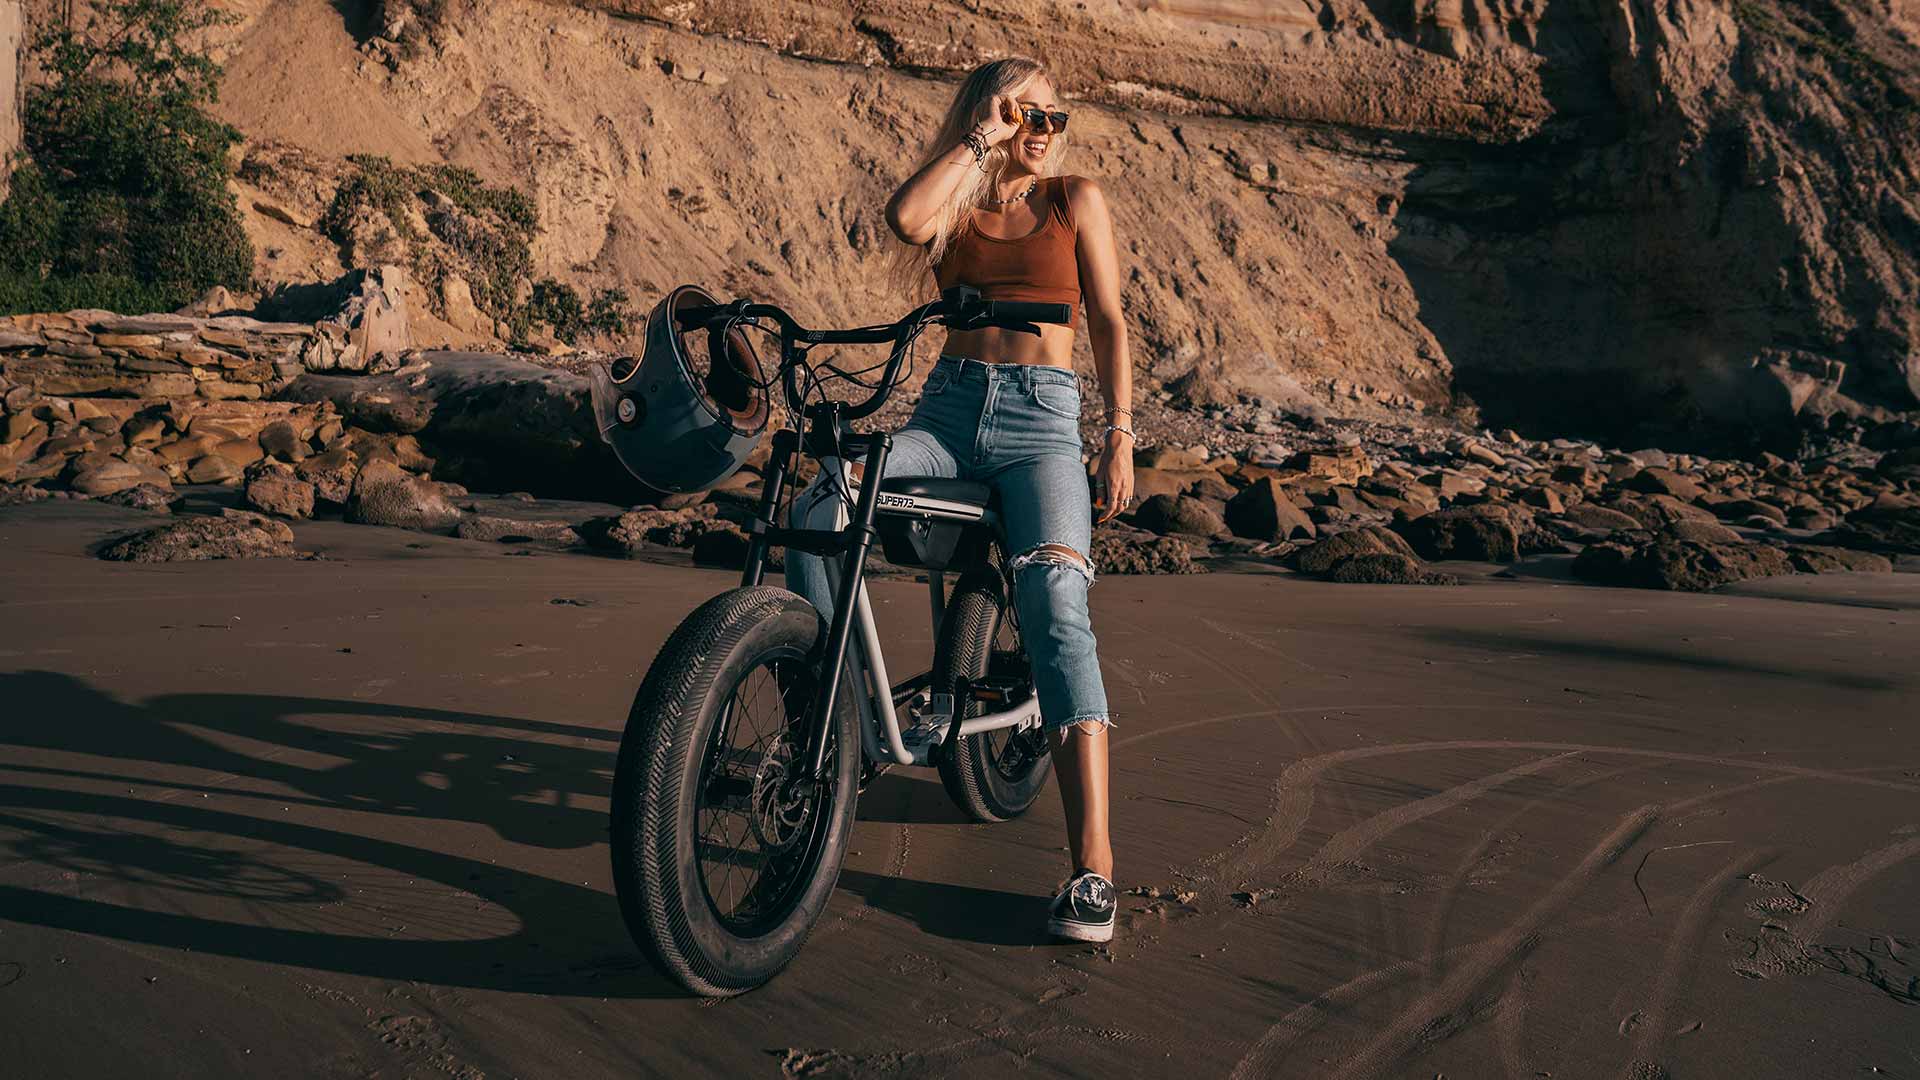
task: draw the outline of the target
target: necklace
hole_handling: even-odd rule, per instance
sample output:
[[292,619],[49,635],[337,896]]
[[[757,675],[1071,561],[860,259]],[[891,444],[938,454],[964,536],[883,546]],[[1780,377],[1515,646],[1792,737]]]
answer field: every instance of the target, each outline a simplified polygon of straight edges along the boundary
[[1037,187],[1037,177],[1030,181],[1028,186],[1017,195],[1004,199],[989,198],[984,201],[989,205],[1005,205],[1027,199]]

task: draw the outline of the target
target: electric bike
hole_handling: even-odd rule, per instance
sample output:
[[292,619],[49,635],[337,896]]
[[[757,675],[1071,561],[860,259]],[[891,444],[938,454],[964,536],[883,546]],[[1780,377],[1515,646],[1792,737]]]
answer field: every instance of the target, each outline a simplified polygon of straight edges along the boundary
[[[962,285],[887,325],[840,330],[807,330],[779,307],[740,300],[718,305],[694,289],[690,301],[663,305],[678,334],[708,333],[714,358],[702,384],[738,415],[758,415],[777,386],[792,425],[773,434],[740,585],[705,602],[680,624],[656,656],[634,700],[622,739],[612,796],[611,861],[622,913],[635,940],[657,964],[697,994],[730,996],[764,984],[792,960],[828,904],[848,847],[859,791],[876,772],[890,766],[935,767],[954,802],[975,821],[1005,821],[1026,811],[1045,784],[1051,765],[1026,651],[1021,641],[996,497],[987,483],[901,476],[863,483],[849,463],[864,460],[864,477],[882,477],[891,436],[851,429],[887,403],[918,334],[933,324],[969,330],[989,326],[1039,334],[1038,324],[1070,322],[1068,305],[984,300]],[[876,541],[889,562],[925,571],[936,642],[931,669],[894,682],[868,595],[864,565]],[[772,553],[779,547],[823,556],[836,604],[829,622],[800,595],[765,581]],[[783,513],[804,458],[812,458],[841,495],[833,528],[795,528]],[[871,385],[832,365],[809,365],[810,348],[844,344],[891,344],[882,375]],[[750,328],[778,338],[780,363],[772,377],[741,356],[734,335]],[[862,401],[826,400],[821,387],[835,377],[871,390]],[[645,402],[621,399],[610,414],[632,421]]]

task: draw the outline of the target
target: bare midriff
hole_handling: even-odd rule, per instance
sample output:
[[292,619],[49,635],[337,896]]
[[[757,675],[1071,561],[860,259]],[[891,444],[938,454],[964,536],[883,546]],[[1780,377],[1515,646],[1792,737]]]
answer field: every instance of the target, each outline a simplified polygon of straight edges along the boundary
[[1041,335],[1037,338],[1028,334],[996,328],[949,332],[941,349],[943,355],[971,358],[985,363],[1008,364],[1036,364],[1070,369],[1075,330],[1066,325],[1040,325]]

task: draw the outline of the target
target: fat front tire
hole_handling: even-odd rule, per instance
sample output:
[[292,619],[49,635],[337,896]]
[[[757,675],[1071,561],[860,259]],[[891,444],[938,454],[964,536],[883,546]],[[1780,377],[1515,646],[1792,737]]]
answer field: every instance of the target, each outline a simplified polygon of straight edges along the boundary
[[[616,766],[610,835],[613,876],[621,908],[632,937],[656,964],[695,993],[711,997],[738,994],[767,982],[796,955],[832,896],[852,828],[861,753],[849,680],[843,679],[829,733],[828,782],[807,798],[782,785],[802,757],[816,675],[812,665],[822,630],[816,610],[801,597],[777,586],[734,589],[707,602],[685,620],[658,653],[632,705]],[[724,824],[730,813],[741,817],[737,828]]]
[[[1023,815],[1044,788],[1052,766],[1045,735],[1038,730],[1002,729],[959,738],[939,752],[939,771],[949,796],[964,813],[978,822],[1001,822]],[[934,686],[951,686],[956,678],[980,678],[996,667],[1025,671],[1026,659],[1001,576],[988,568],[965,573],[947,606],[932,673]],[[969,699],[955,701],[964,718],[980,715],[986,706]]]

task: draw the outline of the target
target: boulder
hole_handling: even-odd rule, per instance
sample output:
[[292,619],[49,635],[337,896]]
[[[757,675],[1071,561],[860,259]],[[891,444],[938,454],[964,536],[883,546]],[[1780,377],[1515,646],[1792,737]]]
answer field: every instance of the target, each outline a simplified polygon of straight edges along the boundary
[[1690,478],[1666,467],[1655,465],[1644,468],[1624,484],[1628,489],[1652,495],[1668,495],[1690,503],[1705,493],[1705,488]]
[[350,450],[341,448],[329,450],[305,459],[295,466],[295,475],[312,484],[318,499],[332,504],[344,504],[348,501],[354,480],[359,470],[359,457]]
[[301,461],[307,454],[308,447],[305,440],[299,436],[292,424],[286,420],[277,420],[263,427],[256,441],[264,453],[289,463]]
[[1790,545],[1783,549],[1794,572],[1812,574],[1842,572],[1891,572],[1894,566],[1890,559],[1882,555],[1842,548],[1814,545]]
[[1520,552],[1520,531],[1511,517],[1503,508],[1491,505],[1446,508],[1398,524],[1394,527],[1420,556],[1430,559],[1460,559],[1509,563],[1517,560]]
[[1641,521],[1620,511],[1590,503],[1578,503],[1563,510],[1559,516],[1590,532],[1607,533],[1625,530],[1638,530],[1646,527]]
[[1302,451],[1289,461],[1289,467],[1338,484],[1353,486],[1373,473],[1374,465],[1359,447],[1344,447],[1328,451]]
[[164,488],[171,488],[171,481],[163,470],[150,466],[121,461],[111,461],[76,473],[69,485],[75,490],[91,496],[108,495],[144,484]]
[[311,518],[314,509],[316,490],[313,484],[298,477],[292,467],[269,458],[247,468],[242,499],[247,507],[264,513],[290,518]]
[[1657,531],[1672,521],[1691,520],[1713,523],[1718,520],[1712,512],[1692,505],[1670,495],[1660,494],[1649,495],[1623,492],[1602,503],[1605,508],[1617,511],[1633,518],[1645,529]]
[[187,468],[186,477],[193,484],[231,484],[239,482],[242,477],[242,469],[229,459],[218,454],[208,454],[192,462]]
[[1890,554],[1920,554],[1920,510],[1908,507],[1890,506],[1870,506],[1848,514],[1843,523],[1819,538],[1831,545]]
[[1203,500],[1181,495],[1158,494],[1147,499],[1133,512],[1133,521],[1138,526],[1159,534],[1186,533],[1209,537],[1229,535],[1228,525],[1217,512]]
[[1191,549],[1184,543],[1174,538],[1125,533],[1114,529],[1096,530],[1092,543],[1092,558],[1097,574],[1133,575],[1144,574],[1190,574],[1204,572],[1204,568],[1193,561]]
[[716,516],[717,509],[712,503],[672,510],[655,508],[635,509],[617,516],[592,519],[577,528],[589,545],[619,554],[634,556],[649,546],[685,547],[690,545],[702,529],[702,525]]
[[1292,502],[1284,488],[1273,477],[1261,477],[1250,484],[1226,504],[1224,522],[1233,534],[1244,538],[1270,542],[1299,538],[1312,539],[1318,532],[1310,518]]
[[256,514],[230,512],[220,517],[195,517],[183,519],[124,538],[102,549],[99,556],[104,559],[145,563],[245,558],[284,558],[294,556],[293,533],[286,526]]
[[102,497],[100,502],[141,510],[162,513],[171,513],[173,504],[179,498],[170,486],[143,483]]
[[1639,545],[1605,542],[1588,546],[1574,561],[1571,572],[1577,577],[1600,584],[1681,591],[1707,591],[1736,581],[1793,573],[1793,569],[1786,555],[1776,548],[1755,544],[1718,544],[1662,537]]
[[1326,536],[1294,556],[1294,567],[1301,572],[1316,575],[1327,575],[1339,563],[1360,554],[1392,554],[1415,558],[1415,553],[1404,538],[1388,529],[1370,526]]
[[463,515],[430,481],[407,473],[391,462],[368,462],[357,474],[345,510],[345,519],[351,522],[437,532],[451,532]]
[[0,483],[0,508],[30,504],[50,498],[50,493],[36,485],[28,484]]
[[1722,521],[1748,522],[1755,518],[1760,518],[1774,525],[1783,526],[1787,524],[1787,515],[1782,509],[1768,503],[1748,498],[1737,498],[1711,504],[1711,511]]
[[1664,535],[1673,539],[1694,541],[1711,544],[1740,544],[1744,539],[1737,533],[1721,524],[1691,520],[1679,520],[1667,523],[1663,531]]
[[1324,575],[1327,580],[1342,583],[1369,584],[1455,585],[1460,583],[1458,577],[1433,570],[1415,556],[1389,552],[1365,552],[1352,555],[1338,562]]

